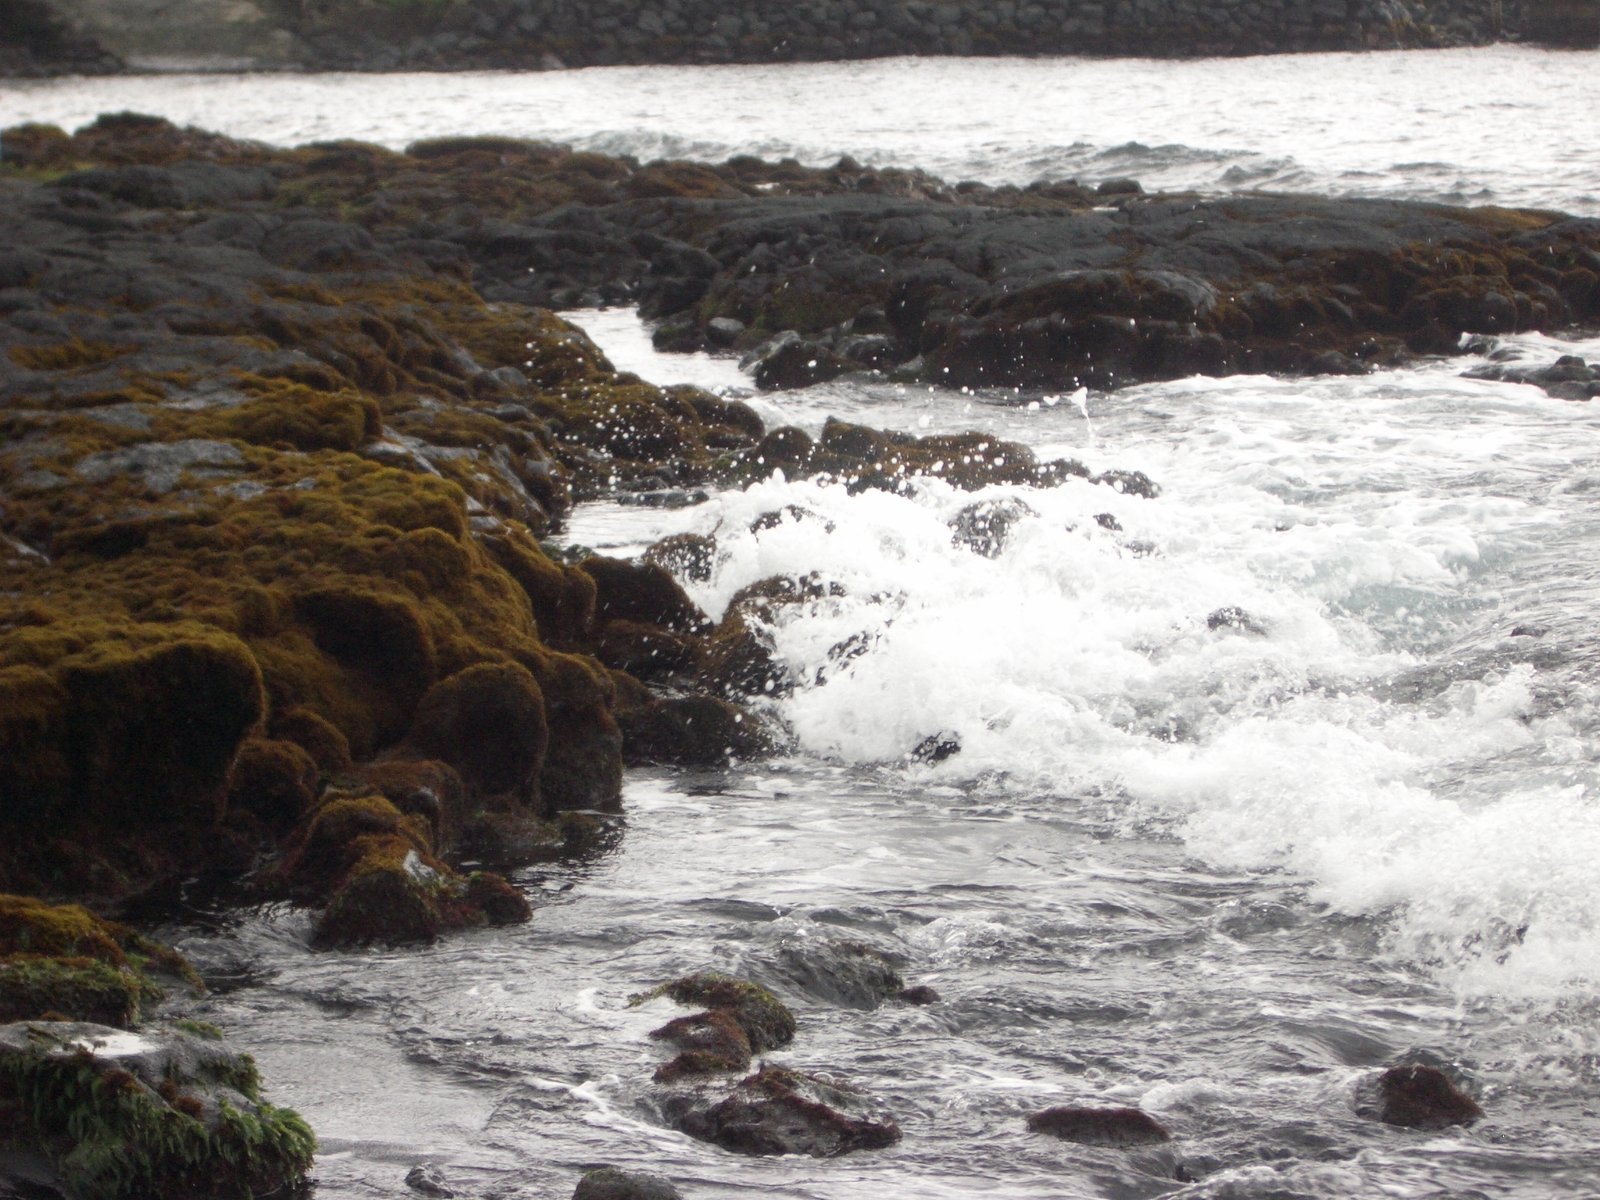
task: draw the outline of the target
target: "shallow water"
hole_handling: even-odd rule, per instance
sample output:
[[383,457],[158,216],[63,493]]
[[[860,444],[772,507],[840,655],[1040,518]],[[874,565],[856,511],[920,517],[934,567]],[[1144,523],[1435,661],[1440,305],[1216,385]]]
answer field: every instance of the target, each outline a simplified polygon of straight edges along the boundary
[[[767,420],[818,429],[829,414],[923,433],[979,427],[1091,466],[1144,470],[1163,490],[1151,500],[1086,483],[961,494],[930,480],[899,496],[776,478],[681,509],[586,505],[565,536],[622,555],[683,529],[717,535],[719,565],[693,592],[713,614],[752,580],[817,571],[843,594],[784,612],[772,633],[799,687],[764,703],[795,737],[788,758],[703,774],[630,773],[621,841],[595,860],[518,874],[538,906],[530,926],[468,935],[422,951],[310,954],[302,914],[272,909],[171,931],[218,984],[206,1010],[258,1056],[276,1099],[300,1108],[321,1133],[320,1197],[401,1195],[407,1169],[428,1161],[464,1196],[566,1197],[583,1167],[609,1162],[668,1173],[688,1196],[885,1197],[1542,1197],[1598,1194],[1600,951],[1597,665],[1598,411],[1519,386],[1461,379],[1455,360],[1362,378],[1185,380],[1105,394],[962,393],[849,381],[753,400]],[[1264,182],[1596,208],[1593,56],[1498,50],[1212,62],[946,62],[388,79],[83,81],[0,87],[10,119],[75,120],[129,105],[273,140],[355,135],[394,143],[453,130],[513,132],[641,153],[788,152],[821,162],[839,151],[991,179],[1133,170],[1151,183],[1225,187],[1234,166],[1276,163]],[[709,966],[769,981],[798,1010],[800,1034],[775,1060],[838,1073],[886,1101],[906,1134],[897,1148],[832,1161],[743,1159],[662,1129],[648,1079],[662,1055],[646,1034],[676,1010],[628,998],[670,976]],[[1470,1130],[1406,1133],[1357,1116],[1358,1085],[1404,1052],[1456,1063],[1490,1115]],[[940,1004],[856,1009],[809,988],[795,967],[829,939],[860,939],[901,958],[908,981],[935,986]],[[1172,1147],[1130,1154],[1029,1136],[1026,1113],[1067,1102],[1140,1104],[1174,1130]],[[652,379],[738,387],[727,361],[656,357],[630,313],[582,318],[621,365]],[[955,544],[949,522],[975,500],[1026,504],[997,558]],[[1537,362],[1566,351],[1600,359],[1600,341],[1525,335],[1507,346]],[[930,734],[960,740],[961,752],[933,766],[906,756]],[[1132,168],[1115,152],[1133,139],[1167,149]],[[754,518],[793,506],[794,516],[752,533]]]

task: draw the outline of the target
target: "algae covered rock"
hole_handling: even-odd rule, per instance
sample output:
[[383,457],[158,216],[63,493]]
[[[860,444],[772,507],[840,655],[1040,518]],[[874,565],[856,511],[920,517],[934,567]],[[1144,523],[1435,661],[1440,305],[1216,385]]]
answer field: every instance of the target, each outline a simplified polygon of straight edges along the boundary
[[176,1030],[132,1032],[89,1022],[39,1021],[0,1025],[0,1115],[0,1147],[39,1152],[49,1159],[68,1192],[85,1200],[119,1200],[158,1195],[167,1200],[207,1200],[271,1193],[303,1183],[313,1159],[316,1138],[300,1116],[263,1100],[255,1064],[223,1043]]
[[456,929],[525,922],[532,912],[524,897],[501,878],[484,872],[464,877],[434,855],[429,812],[404,813],[381,794],[332,795],[298,829],[282,862],[264,885],[270,890],[281,890],[303,903],[324,905],[313,932],[313,943],[322,948],[427,942]]
[[535,780],[543,766],[548,740],[543,695],[534,677],[526,668],[514,663],[484,663],[471,666],[433,686],[419,703],[408,741],[426,756],[450,763],[470,787],[486,793],[519,792]]
[[51,905],[33,898],[0,894],[0,1022],[40,1019],[72,1019],[112,1025],[133,1025],[172,985],[198,987],[198,979],[182,957],[128,927],[101,919],[79,905]]
[[709,1009],[727,1010],[745,1034],[752,1049],[758,1052],[783,1047],[792,1041],[796,1028],[795,1018],[789,1008],[768,989],[758,984],[716,971],[705,971],[688,975],[661,985],[635,999],[639,1001],[663,995],[682,1005],[702,1005]]

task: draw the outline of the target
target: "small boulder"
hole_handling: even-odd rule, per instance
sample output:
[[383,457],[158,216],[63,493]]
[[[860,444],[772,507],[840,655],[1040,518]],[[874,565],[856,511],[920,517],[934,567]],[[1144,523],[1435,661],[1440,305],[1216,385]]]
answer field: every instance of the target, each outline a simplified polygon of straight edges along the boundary
[[311,1130],[297,1114],[264,1102],[255,1065],[217,1039],[174,1030],[144,1030],[136,1033],[91,1023],[48,1021],[0,1025],[0,1113],[8,1114],[0,1145],[15,1142],[46,1157],[69,1194],[85,1196],[231,1196],[288,1192],[303,1185],[317,1144]]
[[418,1164],[409,1171],[405,1178],[406,1187],[425,1196],[449,1199],[456,1196],[457,1192],[449,1186],[442,1172],[433,1164]]
[[1405,1063],[1387,1069],[1360,1090],[1357,1107],[1358,1113],[1394,1126],[1427,1130],[1438,1130],[1457,1125],[1469,1125],[1484,1116],[1483,1109],[1440,1068],[1422,1063]]
[[544,700],[539,684],[525,667],[514,663],[482,663],[468,667],[431,687],[421,700],[407,742],[424,757],[449,763],[475,791],[494,794],[520,791],[536,778],[544,762],[548,739]]
[[1027,1119],[1027,1129],[1079,1144],[1114,1147],[1129,1147],[1164,1143],[1171,1140],[1171,1135],[1160,1123],[1139,1109],[1130,1107],[1098,1107],[1056,1106],[1030,1115]]
[[626,1171],[613,1167],[602,1167],[588,1172],[580,1180],[574,1192],[572,1200],[682,1200],[680,1192],[670,1181],[661,1176],[645,1172]]
[[637,563],[596,555],[586,559],[578,566],[595,582],[595,615],[602,621],[624,620],[659,626],[681,633],[694,633],[704,629],[710,622],[667,570],[651,562]]
[[855,1151],[885,1148],[898,1142],[902,1136],[895,1120],[856,1089],[830,1079],[776,1067],[767,1067],[741,1081],[731,1092],[710,1104],[702,1093],[680,1093],[668,1098],[665,1108],[669,1123],[688,1135],[738,1153],[757,1155],[805,1154],[815,1157],[834,1157]]
[[906,985],[890,956],[860,941],[809,937],[802,941],[784,946],[779,955],[780,968],[786,980],[801,990],[822,1000],[856,1009],[871,1010],[902,991]]
[[633,998],[636,1004],[663,994],[682,1005],[701,1005],[708,1009],[727,1009],[744,1032],[754,1052],[781,1048],[791,1042],[797,1026],[793,1014],[769,989],[758,984],[716,971],[704,971],[681,977]]
[[1037,512],[1023,501],[1013,498],[978,502],[966,506],[950,521],[953,545],[965,548],[982,557],[992,559],[998,558],[1004,550],[1014,528],[1025,518],[1037,516]]
[[780,741],[768,723],[756,714],[717,697],[692,695],[649,701],[637,707],[620,710],[616,716],[623,732],[625,755],[630,765],[669,764],[688,766],[720,766],[732,759],[749,760],[761,758],[771,753]]
[[849,365],[835,355],[827,348],[792,331],[785,331],[758,348],[741,361],[741,366],[750,372],[757,387],[763,390],[775,390],[806,387],[838,377],[849,369]]

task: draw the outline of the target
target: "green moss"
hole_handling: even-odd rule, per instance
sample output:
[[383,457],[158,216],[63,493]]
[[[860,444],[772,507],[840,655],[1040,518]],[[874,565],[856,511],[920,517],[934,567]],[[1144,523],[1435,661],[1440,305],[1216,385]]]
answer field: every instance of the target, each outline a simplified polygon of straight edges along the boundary
[[633,997],[630,1003],[637,1004],[664,995],[683,1005],[702,1005],[711,1010],[727,1010],[748,1039],[751,1049],[756,1052],[779,1048],[791,1042],[797,1026],[793,1014],[770,990],[758,984],[714,971],[706,971],[685,976]]
[[130,1026],[140,1021],[142,1005],[159,998],[161,990],[139,972],[86,958],[68,958],[15,955],[0,960],[0,1023],[42,1019],[84,1021],[113,1026]]
[[219,1081],[229,1088],[235,1081],[249,1085],[231,1102],[224,1095],[213,1114],[202,1116],[190,1111],[204,1106],[170,1102],[156,1089],[111,1058],[99,1058],[60,1042],[40,1025],[27,1053],[10,1048],[0,1056],[0,1104],[10,1102],[19,1120],[0,1133],[0,1145],[45,1153],[74,1194],[88,1200],[123,1200],[156,1195],[175,1200],[253,1196],[300,1184],[310,1167],[317,1143],[308,1125],[294,1112],[256,1101],[253,1077]]
[[8,352],[11,359],[17,366],[36,371],[66,371],[88,366],[96,366],[133,353],[136,346],[114,346],[98,343],[87,343],[77,337],[66,342],[44,346],[12,346]]

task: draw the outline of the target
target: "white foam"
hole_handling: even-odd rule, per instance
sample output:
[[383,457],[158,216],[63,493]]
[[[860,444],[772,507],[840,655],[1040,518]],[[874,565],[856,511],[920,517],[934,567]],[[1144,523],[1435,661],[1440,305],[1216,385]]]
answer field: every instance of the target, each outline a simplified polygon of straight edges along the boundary
[[[1590,763],[1598,758],[1590,706],[1578,680],[1506,658],[1495,637],[1552,576],[1575,586],[1556,546],[1585,555],[1583,500],[1552,485],[1596,460],[1589,412],[1510,388],[1425,372],[1355,381],[1192,381],[1097,398],[1092,465],[1144,468],[1166,491],[1150,501],[1077,480],[1047,491],[998,487],[971,495],[925,480],[905,496],[774,479],[717,499],[691,520],[718,537],[720,563],[695,596],[715,615],[741,586],[771,575],[817,572],[843,594],[779,610],[772,630],[777,652],[801,685],[775,706],[806,752],[852,764],[899,763],[929,734],[955,734],[962,752],[937,765],[906,768],[929,785],[989,780],[1019,794],[1106,797],[1133,814],[1172,823],[1196,855],[1235,869],[1286,869],[1307,879],[1314,898],[1344,912],[1388,915],[1395,952],[1426,962],[1465,992],[1556,993],[1593,989],[1600,967],[1600,902],[1586,883],[1600,843]],[[950,521],[966,504],[1011,497],[1031,506],[996,560],[953,543]],[[1021,408],[1005,415],[1010,429],[1049,437],[1077,413]],[[748,533],[754,517],[791,507],[806,513]],[[1463,646],[1493,649],[1468,662]]]

